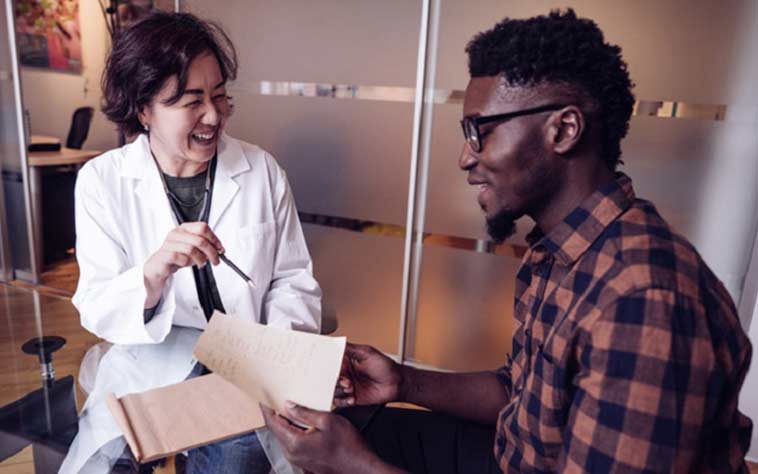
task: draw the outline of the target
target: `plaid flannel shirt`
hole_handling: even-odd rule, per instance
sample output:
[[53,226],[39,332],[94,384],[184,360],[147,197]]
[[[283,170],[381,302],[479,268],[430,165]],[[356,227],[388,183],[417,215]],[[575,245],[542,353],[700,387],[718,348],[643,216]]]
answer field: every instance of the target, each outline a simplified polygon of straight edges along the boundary
[[530,245],[517,276],[515,299],[515,323],[512,354],[497,374],[510,399],[498,417],[495,454],[504,472],[746,472],[744,457],[750,441],[752,422],[737,410],[738,395],[751,358],[751,344],[742,329],[731,297],[689,242],[671,230],[651,203],[635,198],[630,178],[619,173],[615,182],[596,191],[546,236],[535,229],[528,238]]

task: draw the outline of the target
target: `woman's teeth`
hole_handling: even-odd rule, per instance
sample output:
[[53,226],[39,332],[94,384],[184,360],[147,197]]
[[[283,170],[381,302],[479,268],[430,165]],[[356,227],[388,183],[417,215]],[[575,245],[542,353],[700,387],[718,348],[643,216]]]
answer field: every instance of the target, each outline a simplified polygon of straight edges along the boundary
[[194,139],[202,141],[206,141],[210,140],[214,137],[215,133],[211,132],[212,133],[195,133],[191,135]]

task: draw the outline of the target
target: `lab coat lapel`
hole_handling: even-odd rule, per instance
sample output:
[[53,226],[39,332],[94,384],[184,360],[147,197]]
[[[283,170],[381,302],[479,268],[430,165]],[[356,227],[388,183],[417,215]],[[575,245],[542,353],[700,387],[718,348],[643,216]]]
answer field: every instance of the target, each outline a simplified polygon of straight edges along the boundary
[[146,135],[140,135],[129,147],[122,171],[123,176],[137,179],[138,181],[133,191],[141,206],[149,212],[144,224],[151,222],[155,224],[149,232],[161,236],[161,240],[172,229],[176,226],[176,223],[163,188],[158,169],[150,153],[148,141]]
[[235,140],[223,135],[219,145],[218,158],[209,219],[209,224],[212,229],[215,228],[221,218],[233,200],[239,189],[239,186],[234,179],[235,176],[250,169],[250,166],[239,143]]

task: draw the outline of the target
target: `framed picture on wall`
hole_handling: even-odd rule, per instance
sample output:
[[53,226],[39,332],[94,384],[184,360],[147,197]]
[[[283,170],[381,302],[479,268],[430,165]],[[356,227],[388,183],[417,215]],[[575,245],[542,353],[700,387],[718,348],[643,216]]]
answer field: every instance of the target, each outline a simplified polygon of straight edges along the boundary
[[82,72],[82,49],[79,19],[79,0],[16,0],[15,5],[15,24],[21,65],[78,73]]

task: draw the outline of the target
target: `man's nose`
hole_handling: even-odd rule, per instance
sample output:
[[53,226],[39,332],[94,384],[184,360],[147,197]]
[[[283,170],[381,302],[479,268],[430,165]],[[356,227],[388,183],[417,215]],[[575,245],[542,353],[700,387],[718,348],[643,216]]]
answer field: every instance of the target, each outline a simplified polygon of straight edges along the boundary
[[461,170],[467,171],[473,168],[477,164],[478,160],[477,154],[473,151],[467,142],[465,141],[459,156],[459,166]]

